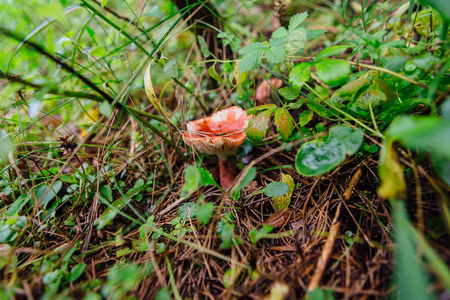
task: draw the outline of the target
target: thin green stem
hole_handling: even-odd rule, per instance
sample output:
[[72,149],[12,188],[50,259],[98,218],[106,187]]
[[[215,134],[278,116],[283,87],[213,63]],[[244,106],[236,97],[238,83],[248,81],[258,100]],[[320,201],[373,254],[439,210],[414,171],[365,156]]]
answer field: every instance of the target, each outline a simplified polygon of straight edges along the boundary
[[165,258],[167,265],[168,270],[172,289],[175,299],[180,300],[182,300],[181,296],[176,286],[176,282],[174,276],[168,256],[165,256]]

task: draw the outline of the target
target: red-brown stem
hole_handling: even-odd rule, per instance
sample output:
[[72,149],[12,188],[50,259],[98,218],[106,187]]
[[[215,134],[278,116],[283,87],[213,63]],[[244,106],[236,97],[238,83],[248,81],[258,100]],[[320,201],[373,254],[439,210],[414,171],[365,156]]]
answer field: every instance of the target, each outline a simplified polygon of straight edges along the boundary
[[237,174],[237,168],[235,164],[227,160],[223,160],[219,158],[219,166],[220,180],[220,184],[223,189],[227,188],[235,178]]

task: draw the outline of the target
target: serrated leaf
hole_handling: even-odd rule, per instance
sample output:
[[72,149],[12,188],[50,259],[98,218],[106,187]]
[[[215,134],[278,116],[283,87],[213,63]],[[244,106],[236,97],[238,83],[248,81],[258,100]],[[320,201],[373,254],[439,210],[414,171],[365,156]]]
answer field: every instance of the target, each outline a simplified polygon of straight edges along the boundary
[[158,6],[153,6],[148,12],[143,15],[145,16],[149,16],[160,19],[160,18],[164,17],[163,16],[162,12]]
[[349,48],[353,48],[356,46],[352,45],[339,45],[335,46],[329,47],[323,50],[316,56],[314,60],[316,61],[320,60],[324,58],[330,57],[338,54],[348,49]]
[[308,29],[306,33],[307,40],[310,40],[318,37],[322,35],[326,32],[326,30],[320,29]]
[[205,169],[203,168],[197,168],[200,174],[199,186],[203,186],[212,185],[219,186],[215,181],[211,173]]
[[272,111],[273,110],[269,110],[261,113],[256,116],[252,117],[249,122],[248,127],[246,131],[246,135],[251,139],[257,142],[262,142],[266,134],[267,128],[268,130],[268,125]]
[[251,230],[250,229],[249,235],[251,242],[254,244],[260,240],[261,239],[267,237],[269,233],[273,230],[274,227],[270,225],[265,224],[261,227],[256,227]]
[[178,215],[182,220],[185,219],[194,218],[196,215],[197,204],[193,202],[188,202],[181,206],[178,210]]
[[256,42],[249,45],[239,50],[239,54],[244,55],[239,66],[240,72],[241,73],[254,69],[260,65],[265,51],[269,46],[269,44]]
[[285,87],[278,89],[278,93],[283,97],[288,100],[293,100],[297,98],[299,96],[299,92],[290,86],[286,86],[288,87]]
[[296,54],[300,50],[304,48],[307,42],[307,33],[306,29],[302,28],[298,28],[292,32],[290,32],[288,36],[283,42],[283,44],[288,54]]
[[334,60],[326,59],[315,63],[316,69],[316,74],[318,78],[326,84],[331,86],[335,86],[343,83],[347,81],[349,77],[350,71],[350,65],[345,61]]
[[362,143],[363,139],[363,134],[361,129],[354,130],[348,127],[339,125],[332,128],[328,137],[323,142],[316,140],[305,143],[298,151],[295,162],[297,172],[304,176],[316,176],[330,171],[344,161],[347,155],[353,155],[358,150]]
[[279,133],[283,140],[288,141],[291,135],[294,128],[294,120],[293,118],[287,110],[283,108],[279,108],[275,111],[275,115],[274,122],[276,126]]
[[244,55],[250,53],[255,53],[253,52],[262,53],[268,48],[269,48],[269,45],[265,43],[256,42],[244,47],[239,50],[239,54]]
[[293,86],[299,90],[300,90],[305,83],[310,79],[310,73],[311,63],[307,62],[303,63],[300,63],[294,66],[291,71],[289,75],[289,81]]
[[285,195],[289,192],[289,188],[288,185],[282,182],[271,182],[273,183],[269,183],[266,187],[261,190],[267,197],[277,197]]
[[289,33],[293,32],[308,16],[308,12],[306,10],[305,12],[296,14],[290,18],[289,25],[288,27]]
[[166,62],[163,68],[163,71],[168,75],[173,78],[177,78],[178,76],[178,70],[176,61],[173,59],[171,59],[167,62]]
[[284,38],[287,37],[288,33],[285,27],[280,27],[274,31],[271,36],[271,40],[272,39]]
[[199,206],[197,205],[195,212],[196,218],[203,224],[207,224],[209,221],[214,212],[214,205],[212,202],[208,202],[203,205]]
[[270,48],[266,50],[265,55],[266,59],[270,62],[275,63],[281,63],[285,61],[286,57],[286,51],[284,46],[281,45],[279,46],[270,47]]
[[207,45],[206,42],[202,36],[198,35],[197,38],[200,45],[200,49],[204,57],[209,57],[211,54]]
[[223,82],[223,80],[221,76],[219,76],[218,72],[217,74],[217,70],[216,70],[214,65],[208,68],[208,73],[211,77],[212,78],[221,83]]

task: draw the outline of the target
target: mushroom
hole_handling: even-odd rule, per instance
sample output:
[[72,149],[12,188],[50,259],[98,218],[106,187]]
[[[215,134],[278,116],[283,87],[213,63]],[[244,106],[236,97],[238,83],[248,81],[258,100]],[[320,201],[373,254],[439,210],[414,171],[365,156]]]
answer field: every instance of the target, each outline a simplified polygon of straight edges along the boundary
[[228,157],[235,154],[236,150],[244,141],[246,137],[245,131],[247,128],[250,117],[246,115],[246,111],[236,105],[227,109],[222,110],[206,118],[188,122],[186,132],[183,133],[183,139],[187,145],[202,153],[213,155],[217,155],[219,159],[219,163],[220,183],[223,188],[227,188],[234,179],[237,174],[237,168],[234,163],[229,161]]

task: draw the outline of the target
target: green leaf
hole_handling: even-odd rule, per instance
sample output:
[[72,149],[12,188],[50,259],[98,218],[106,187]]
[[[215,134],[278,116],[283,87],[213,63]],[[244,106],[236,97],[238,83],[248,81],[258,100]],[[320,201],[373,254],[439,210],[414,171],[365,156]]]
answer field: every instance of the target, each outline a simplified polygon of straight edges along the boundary
[[200,45],[200,49],[202,53],[202,54],[205,58],[210,56],[211,54],[206,43],[206,42],[202,36],[198,35],[197,38]]
[[90,52],[91,55],[95,57],[104,57],[106,54],[106,50],[102,47],[96,46],[98,47],[93,48]]
[[300,126],[304,126],[311,121],[312,118],[314,114],[314,112],[310,110],[305,110],[300,114],[298,118],[299,120],[299,124]]
[[196,218],[203,224],[207,224],[209,221],[214,212],[214,205],[212,202],[208,202],[203,205],[199,206],[197,205],[195,212]]
[[5,215],[8,216],[13,216],[19,213],[22,208],[30,199],[31,198],[27,195],[29,194],[21,194],[10,206],[6,212]]
[[274,182],[270,183],[264,188],[260,191],[262,192],[268,197],[277,197],[285,195],[289,192],[289,188],[288,185],[282,182]]
[[260,239],[267,237],[269,233],[273,230],[274,227],[270,225],[265,224],[261,227],[256,227],[251,230],[250,229],[249,235],[250,239],[253,244],[257,243]]
[[95,222],[97,225],[97,230],[100,230],[105,226],[111,223],[112,220],[117,216],[118,212],[119,211],[132,199],[130,198],[124,197],[126,198],[122,198],[118,199],[112,203],[111,204],[106,210]]
[[294,66],[291,71],[289,75],[289,81],[293,86],[299,90],[300,90],[305,83],[310,79],[310,73],[311,63],[307,62],[305,63],[300,63]]
[[183,198],[187,197],[197,190],[201,179],[201,174],[199,170],[199,169],[192,165],[188,165],[185,170],[184,177],[186,182],[181,189],[180,194],[181,197]]
[[349,77],[350,71],[350,65],[346,61],[342,61],[326,59],[315,63],[316,69],[316,74],[318,78],[326,84],[331,86],[335,86],[343,83],[347,81]]
[[105,100],[99,105],[99,109],[100,113],[107,117],[109,117],[111,116],[113,111],[111,106],[110,103]]
[[278,108],[277,110],[276,108],[274,122],[276,126],[279,133],[283,140],[288,141],[291,135],[294,128],[294,120],[293,118],[287,110],[283,108]]
[[330,57],[338,54],[348,49],[349,48],[353,48],[356,46],[352,45],[336,45],[338,46],[334,46],[326,48],[319,53],[315,58],[314,61],[318,61],[324,58]]
[[193,202],[188,202],[181,206],[178,210],[178,215],[182,220],[185,219],[193,218],[196,216],[197,204]]
[[441,156],[438,154],[434,153],[431,157],[431,163],[436,172],[445,184],[450,187],[450,159],[449,157]]
[[420,0],[421,3],[428,5],[432,7],[442,15],[442,17],[448,21],[450,21],[450,8],[449,4],[447,0]]
[[307,42],[307,33],[306,29],[302,28],[299,28],[289,33],[288,37],[284,40],[282,44],[285,48],[288,54],[296,54],[300,50],[304,48]]
[[284,47],[284,46],[281,45],[279,46],[270,47],[270,48],[266,50],[265,55],[266,59],[270,62],[275,63],[281,63],[285,61],[286,57],[286,51]]
[[162,12],[158,6],[153,6],[148,12],[144,14],[144,16],[148,16],[160,19],[160,18],[164,17],[163,16]]
[[307,41],[318,37],[322,35],[326,32],[326,30],[320,29],[308,29],[306,32]]
[[270,117],[272,113],[272,110],[267,110],[255,116],[250,119],[246,133],[249,138],[257,142],[262,142],[265,136],[267,130]]
[[204,69],[204,66],[199,65],[195,64],[194,63],[193,70],[194,75],[199,76],[203,73]]
[[305,12],[296,14],[290,18],[289,25],[288,27],[289,33],[293,32],[308,16],[308,12],[306,10]]
[[214,65],[208,68],[208,73],[211,77],[212,78],[221,83],[223,82],[223,80],[221,76],[219,76],[218,72],[217,74],[217,70],[216,70]]
[[69,276],[69,282],[72,282],[77,280],[82,274],[83,273],[86,266],[86,264],[84,263],[80,263],[76,265],[72,268],[72,269]]
[[219,186],[215,181],[211,173],[207,170],[203,168],[197,168],[197,169],[200,174],[200,179],[198,184],[199,186],[203,186],[212,185]]
[[286,29],[286,28],[281,26],[272,33],[271,38],[272,39],[284,38],[287,37],[288,33]]
[[239,54],[244,55],[240,63],[239,67],[240,73],[246,72],[256,68],[260,65],[265,51],[269,46],[269,44],[256,42],[249,45],[239,50]]
[[173,59],[171,59],[167,62],[166,62],[163,68],[163,71],[168,75],[173,78],[177,78],[178,76],[178,70],[176,61]]
[[253,167],[248,170],[248,171],[245,175],[240,184],[232,190],[230,194],[231,194],[233,199],[236,200],[239,198],[239,194],[241,190],[256,178],[256,168]]
[[34,12],[38,14],[38,15],[46,18],[51,17],[57,20],[67,26],[69,26],[69,23],[65,14],[64,13],[62,4],[58,1],[59,2],[55,1],[54,2],[47,4],[40,5],[36,8]]
[[299,92],[295,89],[290,86],[286,86],[288,87],[285,87],[278,89],[278,93],[283,97],[288,100],[294,100],[299,97]]
[[335,126],[330,131],[330,133],[326,140],[322,142],[318,140],[305,143],[298,151],[295,162],[297,172],[304,176],[316,176],[330,171],[344,161],[347,155],[353,155],[358,150],[362,143],[363,139],[363,134],[361,129],[354,130],[348,127],[342,126]]
[[[222,241],[222,242],[219,247],[219,249],[225,249],[234,246],[233,237],[235,225],[233,222],[234,218],[232,216],[228,211],[220,220],[218,223],[217,232],[219,237]],[[235,239],[237,240],[235,241],[239,243],[239,239]]]
[[396,243],[395,264],[396,266],[395,271],[398,282],[397,295],[393,295],[394,298],[403,299],[433,299],[432,295],[427,292],[429,279],[422,265],[421,259],[417,252],[416,240],[409,233],[408,227],[411,226],[406,213],[406,208],[403,201],[395,200],[391,201],[393,209],[393,217],[396,231],[394,237]]
[[287,209],[290,203],[293,192],[295,188],[295,183],[293,177],[288,174],[282,173],[282,175],[281,182],[287,185],[288,189],[288,192],[284,195],[273,197],[272,198],[272,203],[276,211],[278,211],[282,209]]
[[450,97],[447,97],[447,98],[441,106],[440,108],[441,114],[443,119],[448,120],[450,119]]
[[102,0],[101,5],[102,8],[106,6],[106,5],[109,0]]
[[36,197],[38,201],[41,206],[44,206],[49,202],[56,197],[56,195],[61,189],[62,185],[62,181],[58,180],[47,193],[44,198],[44,194],[48,187],[48,185],[42,185],[37,188],[36,193]]

